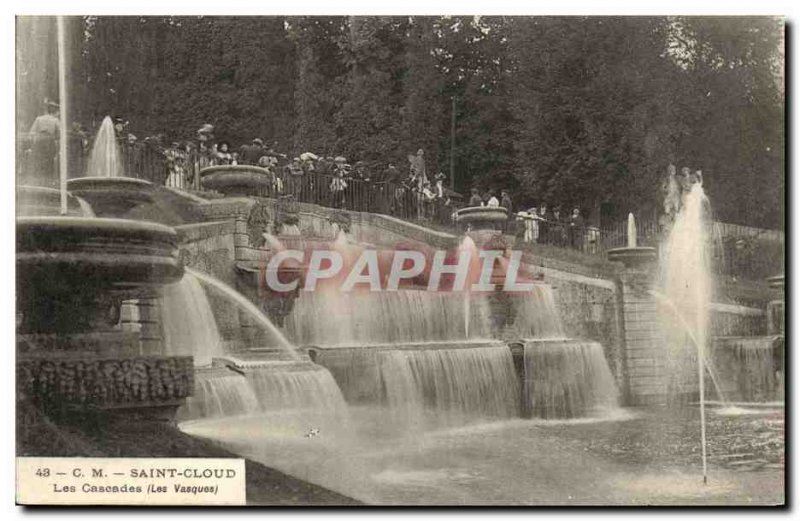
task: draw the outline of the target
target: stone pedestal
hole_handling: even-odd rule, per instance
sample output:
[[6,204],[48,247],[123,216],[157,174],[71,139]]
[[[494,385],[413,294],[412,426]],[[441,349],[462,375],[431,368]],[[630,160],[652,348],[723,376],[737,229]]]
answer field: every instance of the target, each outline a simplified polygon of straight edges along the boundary
[[639,270],[629,269],[621,275],[622,297],[622,314],[625,345],[623,360],[625,379],[626,402],[631,405],[666,404],[667,388],[665,350],[658,322],[655,298],[648,291],[652,289],[654,274]]
[[619,277],[622,309],[621,325],[624,332],[624,342],[623,365],[625,402],[630,405],[666,404],[667,396],[666,359],[662,335],[659,327],[655,297],[651,293],[655,283],[656,269],[656,252],[654,248],[634,247],[609,250],[608,254],[609,260],[622,262],[626,267]]

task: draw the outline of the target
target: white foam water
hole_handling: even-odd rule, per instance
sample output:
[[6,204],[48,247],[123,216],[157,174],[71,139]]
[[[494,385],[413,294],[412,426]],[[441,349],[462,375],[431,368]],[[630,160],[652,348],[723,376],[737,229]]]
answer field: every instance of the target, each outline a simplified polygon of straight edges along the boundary
[[220,370],[198,372],[195,377],[195,389],[193,395],[187,399],[186,404],[177,412],[180,419],[216,418],[254,414],[260,410],[259,401],[248,379],[243,375],[224,368]]
[[165,354],[172,356],[194,356],[195,366],[206,366],[211,364],[211,359],[224,353],[223,344],[217,326],[215,318],[204,289],[193,274],[187,272],[179,282],[164,287],[162,291],[161,314]]
[[531,341],[525,344],[523,357],[525,373],[523,394],[526,408],[532,416],[542,418],[571,418],[583,416],[603,416],[618,408],[618,391],[600,343],[580,341],[540,342]]
[[696,388],[698,380],[697,365],[698,356],[708,365],[707,347],[709,320],[709,305],[711,301],[710,249],[707,223],[710,219],[709,203],[701,183],[695,183],[683,197],[682,205],[667,240],[662,249],[661,266],[660,314],[666,346],[666,371],[668,392],[677,395]]
[[769,402],[780,398],[781,391],[779,350],[783,345],[776,343],[776,337],[767,336],[757,337],[731,337],[715,339],[711,359],[717,372],[726,397],[744,402]]
[[257,366],[244,370],[222,366],[199,370],[195,379],[195,392],[180,412],[179,417],[184,420],[192,419],[233,417],[280,411],[307,412],[324,412],[343,419],[347,417],[347,408],[341,393],[329,371],[310,362],[262,362]]
[[86,175],[90,177],[120,177],[124,176],[124,172],[123,163],[119,149],[112,119],[107,115],[103,120],[94,141],[92,149],[89,156]]
[[285,320],[286,335],[298,345],[332,346],[339,345],[352,346],[391,343],[409,343],[489,338],[491,325],[488,302],[485,298],[474,297],[469,309],[469,333],[465,326],[465,308],[462,294],[419,290],[402,290],[374,292],[301,292],[290,315]]
[[263,368],[246,371],[246,377],[255,394],[258,398],[259,410],[264,411],[291,410],[317,410],[326,411],[339,416],[346,416],[347,412],[345,402],[341,392],[329,371],[323,367],[308,362],[299,364],[279,362],[268,364]]
[[317,356],[316,362],[330,369],[348,402],[356,404],[385,404],[390,414],[408,417],[416,422],[424,417],[427,411],[437,411],[437,415],[451,413],[455,416],[505,418],[519,416],[519,384],[510,350],[504,345],[463,348],[398,349],[378,350],[360,349],[322,350]]

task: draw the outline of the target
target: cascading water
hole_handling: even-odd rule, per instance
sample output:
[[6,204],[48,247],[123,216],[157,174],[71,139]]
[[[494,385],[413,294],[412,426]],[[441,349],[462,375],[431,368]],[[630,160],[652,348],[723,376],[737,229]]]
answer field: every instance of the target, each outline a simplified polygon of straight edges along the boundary
[[216,418],[238,416],[250,416],[260,413],[282,411],[322,411],[344,419],[347,414],[345,402],[329,371],[308,361],[300,362],[265,361],[256,363],[247,369],[241,370],[220,365],[213,368],[200,370],[196,378],[197,382],[194,394],[180,413],[181,419]]
[[335,293],[331,292],[301,292],[290,315],[285,320],[286,333],[297,345],[352,346],[372,346],[385,344],[414,343],[490,338],[490,328],[488,303],[485,297],[475,296],[469,309],[470,326],[468,338],[465,331],[463,298],[461,294],[408,289],[397,291]]
[[510,351],[504,344],[486,347],[426,349],[422,346],[381,350],[360,349],[322,350],[317,356],[316,362],[330,369],[349,403],[386,405],[392,413],[418,421],[426,411],[436,411],[438,415],[452,413],[459,416],[505,418],[519,416],[519,385]]
[[341,418],[347,414],[345,401],[330,372],[326,368],[309,363],[275,362],[246,372],[246,377],[258,398],[260,411],[299,410],[310,410],[325,411]]
[[165,353],[171,356],[192,355],[196,366],[206,366],[211,364],[211,358],[224,354],[222,342],[213,313],[206,294],[196,277],[188,272],[179,282],[162,288],[161,314],[164,337]]
[[259,410],[259,402],[252,386],[246,377],[227,368],[199,371],[195,378],[195,391],[178,413],[178,417],[184,420],[200,418],[215,418],[253,414]]
[[556,305],[554,293],[551,286],[544,284],[536,283],[530,292],[522,294],[513,294],[509,296],[513,309],[514,319],[510,330],[517,338],[528,339],[560,339],[566,337],[566,333]]
[[523,361],[525,370],[524,386],[525,408],[532,416],[544,418],[567,418],[604,413],[618,406],[618,392],[600,343],[565,340],[560,342],[544,341],[530,341],[525,344]]
[[103,120],[97,134],[89,157],[86,175],[90,177],[120,177],[124,176],[123,162],[116,138],[115,131],[112,119],[108,115]]
[[[499,295],[495,292],[435,292],[418,289],[374,292],[341,292],[331,286],[312,292],[301,292],[285,322],[286,335],[297,344],[320,347],[317,361],[331,370],[349,402],[389,405],[394,414],[403,409],[411,416],[419,416],[424,409],[442,407],[464,412],[471,406],[477,416],[492,410],[501,416],[520,412],[519,377],[513,372],[513,358],[508,348],[486,347],[497,334],[497,314],[504,316],[501,335],[532,344],[526,351],[527,371],[543,379],[541,385],[526,387],[526,400],[538,405],[529,409],[539,416],[573,416],[616,405],[617,391],[601,346],[590,342],[563,342],[566,336],[550,285],[535,283],[530,291]],[[497,369],[463,381],[467,387],[472,383],[483,401],[470,401],[468,391],[462,390],[445,399],[444,391],[433,393],[427,381],[460,382],[459,375],[475,370],[482,363]],[[346,259],[355,257],[357,247],[347,242],[341,233],[331,246]],[[478,259],[478,250],[471,238],[466,237],[455,252],[470,251],[473,260]],[[480,263],[472,262],[468,270],[467,287],[477,282],[481,272]],[[500,395],[485,392],[480,383],[490,376]],[[278,237],[270,237],[270,245],[278,251],[285,246]],[[557,340],[556,345],[542,349],[540,339]],[[553,396],[543,405],[542,397],[548,392]],[[497,400],[498,396],[507,401],[502,407]],[[444,389],[447,385],[441,384],[432,388]],[[506,375],[501,368],[512,369]]]
[[720,376],[720,385],[726,396],[734,400],[745,402],[770,402],[783,399],[780,379],[781,369],[783,365],[782,352],[783,344],[780,336],[762,336],[758,337],[730,337],[714,338],[711,359]]
[[200,281],[216,290],[250,315],[259,327],[263,328],[270,336],[270,340],[277,344],[269,347],[276,347],[281,349],[286,356],[298,361],[300,357],[293,345],[289,342],[277,327],[265,316],[263,312],[248,299],[223,282],[205,273],[186,267],[185,271]]
[[[323,411],[339,416],[345,415],[346,411],[344,399],[331,375],[325,368],[318,366],[303,358],[266,317],[246,298],[222,282],[204,273],[186,267],[186,274],[180,282],[164,288],[161,303],[165,350],[170,355],[193,355],[198,367],[194,396],[189,399],[178,415],[184,419],[209,418],[248,415],[270,411],[308,409]],[[248,355],[258,360],[241,362],[247,366],[243,369],[226,367],[231,355],[225,351],[205,289],[200,285],[201,281],[250,313],[257,323],[270,333],[274,342],[269,349]],[[212,359],[218,359],[212,367]]]

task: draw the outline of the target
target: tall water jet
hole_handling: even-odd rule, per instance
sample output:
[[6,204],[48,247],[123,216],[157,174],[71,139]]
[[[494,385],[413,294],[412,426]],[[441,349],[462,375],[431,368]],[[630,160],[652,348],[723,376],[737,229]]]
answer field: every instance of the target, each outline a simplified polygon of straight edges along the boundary
[[66,215],[68,207],[67,202],[67,171],[68,165],[67,128],[67,110],[68,106],[66,80],[66,46],[65,41],[66,37],[63,16],[57,16],[58,48],[59,88],[60,112],[60,120],[59,124],[63,138],[59,140],[59,175],[60,181],[59,185],[61,194],[60,209],[60,215]]
[[627,234],[627,242],[628,248],[637,248],[637,230],[633,213],[628,213]]
[[700,403],[702,460],[704,483],[707,479],[705,428],[705,390],[704,386],[711,292],[710,259],[706,224],[709,212],[709,203],[699,179],[688,186],[688,192],[684,193],[681,207],[663,250],[661,291],[673,309],[662,314],[667,351],[667,373],[670,378],[669,391],[676,394],[683,392],[692,382],[690,366],[696,363]]
[[709,305],[711,301],[711,283],[707,220],[708,216],[708,201],[700,183],[695,183],[684,197],[682,205],[663,250],[660,292],[668,302],[671,309],[662,310],[661,316],[667,341],[669,372],[672,377],[673,392],[678,393],[695,382],[692,367],[698,358],[705,363],[709,320]]
[[[143,204],[152,202],[156,187],[148,181],[134,177],[126,177],[113,123],[110,117],[106,116],[103,120],[96,136],[89,158],[86,172],[78,174],[86,176],[70,179],[67,183],[70,192],[88,201],[98,216],[122,218],[132,209]],[[127,172],[132,176],[140,175],[140,172]]]
[[106,116],[102,121],[98,131],[89,157],[86,175],[90,177],[124,177],[124,172],[123,163],[116,136],[113,122],[110,116]]

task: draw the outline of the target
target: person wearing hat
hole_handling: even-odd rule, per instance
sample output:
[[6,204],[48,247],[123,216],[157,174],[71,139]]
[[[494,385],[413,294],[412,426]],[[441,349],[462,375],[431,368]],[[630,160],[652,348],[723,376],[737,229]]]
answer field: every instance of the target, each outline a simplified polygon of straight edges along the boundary
[[335,208],[341,208],[345,205],[344,195],[348,185],[346,178],[346,172],[343,162],[339,162],[340,157],[337,157],[336,167],[334,171],[333,177],[329,186],[329,190],[331,195],[331,206]]
[[561,213],[561,206],[557,206],[553,209],[550,230],[550,238],[552,243],[559,246],[565,246],[567,236],[564,219]]
[[214,134],[213,136],[214,127],[206,122],[197,132],[197,161],[199,169],[209,166],[214,162],[216,153],[216,147],[212,145]]
[[333,166],[333,162],[332,158],[324,157],[320,157],[316,163],[315,170],[318,175],[328,176],[332,174]]
[[45,99],[45,113],[36,117],[29,131],[34,138],[39,137],[46,136],[52,139],[57,139],[59,130],[59,105],[49,99]]
[[517,233],[518,235],[522,229],[522,240],[526,243],[531,243],[536,241],[536,234],[535,230],[537,226],[537,209],[533,207],[527,210],[520,210],[516,215],[516,221],[521,223],[523,227],[517,227]]
[[469,207],[478,207],[483,206],[483,201],[477,188],[473,188],[470,190],[471,194],[469,201]]
[[226,141],[220,141],[216,146],[216,151],[213,158],[213,164],[218,165],[231,165],[233,161],[233,157],[229,150],[229,143]]
[[240,147],[239,154],[241,164],[252,165],[257,165],[260,159],[264,154],[264,148],[263,141],[259,138],[254,138],[250,144],[245,144]]
[[489,207],[499,207],[500,203],[495,194],[495,192],[493,189],[488,192],[489,197],[486,205]]
[[424,151],[421,147],[415,155],[409,155],[410,167],[418,181],[418,186],[420,191],[428,179],[426,173],[426,167],[424,157]]
[[585,222],[583,217],[580,213],[579,207],[574,207],[571,216],[569,217],[568,228],[569,244],[572,248],[582,250],[584,245],[584,234]]
[[316,163],[319,158],[314,154],[309,152],[305,152],[299,156],[300,164],[305,175],[310,175],[315,173],[316,167]]
[[36,117],[29,131],[33,173],[35,177],[40,178],[47,184],[55,183],[57,176],[56,164],[58,147],[57,142],[60,133],[59,112],[58,104],[48,99],[44,99],[45,113]]
[[536,216],[537,220],[539,242],[546,243],[551,242],[550,231],[550,222],[553,218],[549,210],[546,202],[541,202]]
[[129,123],[123,117],[119,116],[114,116],[113,123],[115,134],[119,140],[124,140],[126,135],[125,131]]
[[185,188],[186,170],[186,149],[178,142],[173,142],[169,149],[165,150],[164,154],[167,160],[168,176],[165,185],[174,188]]
[[433,219],[434,211],[434,206],[437,196],[431,185],[430,181],[424,181],[423,188],[420,193],[423,212],[423,217],[427,220]]
[[435,183],[435,190],[437,198],[442,199],[445,195],[444,182],[446,179],[446,177],[441,171],[434,176]]

